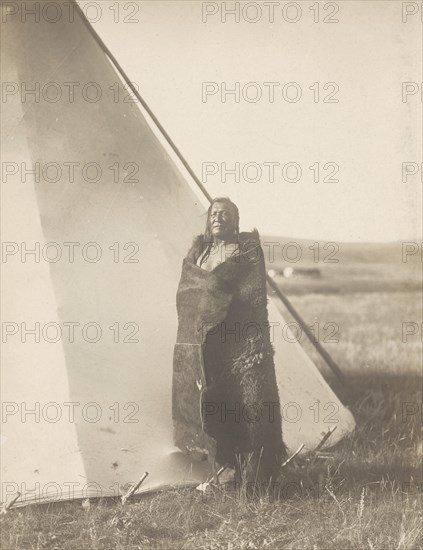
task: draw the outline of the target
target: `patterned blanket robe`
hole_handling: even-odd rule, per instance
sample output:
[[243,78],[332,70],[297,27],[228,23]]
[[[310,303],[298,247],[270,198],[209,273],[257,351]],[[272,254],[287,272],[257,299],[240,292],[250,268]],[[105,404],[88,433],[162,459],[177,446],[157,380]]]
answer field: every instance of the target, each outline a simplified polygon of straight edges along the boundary
[[278,474],[281,460],[286,454],[282,439],[279,396],[276,381],[267,310],[266,280],[264,259],[257,231],[240,234],[240,250],[208,272],[196,265],[196,260],[204,250],[203,236],[197,236],[183,263],[182,272],[177,294],[178,329],[177,342],[174,349],[172,402],[175,444],[185,452],[237,467],[240,458],[249,455],[249,468],[253,476],[275,479]]

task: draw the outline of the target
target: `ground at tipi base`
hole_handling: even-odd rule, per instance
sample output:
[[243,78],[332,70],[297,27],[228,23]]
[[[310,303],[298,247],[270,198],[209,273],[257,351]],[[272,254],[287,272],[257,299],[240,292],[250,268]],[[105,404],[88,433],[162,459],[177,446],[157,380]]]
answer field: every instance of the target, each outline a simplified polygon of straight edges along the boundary
[[340,328],[339,343],[328,344],[328,349],[350,379],[351,408],[357,423],[356,431],[330,452],[331,458],[317,458],[310,463],[300,458],[290,465],[281,484],[282,498],[277,500],[270,494],[261,498],[217,492],[204,494],[194,489],[173,490],[144,496],[122,507],[118,501],[104,500],[81,505],[81,501],[13,509],[2,517],[2,550],[48,549],[53,550],[129,550],[153,548],[164,549],[216,549],[364,550],[417,550],[423,548],[423,508],[421,414],[402,418],[403,403],[421,400],[421,344],[418,337],[401,343],[401,324],[404,319],[421,319],[421,295],[416,292],[392,292],[337,295],[317,295],[299,296],[292,300],[311,323],[317,310],[322,319],[338,322]]

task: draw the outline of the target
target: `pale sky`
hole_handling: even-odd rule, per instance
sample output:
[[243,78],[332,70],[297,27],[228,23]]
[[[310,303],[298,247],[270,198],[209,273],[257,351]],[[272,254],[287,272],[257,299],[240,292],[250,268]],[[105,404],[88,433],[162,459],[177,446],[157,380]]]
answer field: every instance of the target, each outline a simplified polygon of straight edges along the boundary
[[[139,23],[126,23],[121,20],[131,13],[122,11],[116,24],[109,0],[101,2],[102,18],[93,25],[134,82],[138,84],[142,95],[182,152],[211,195],[229,195],[240,207],[242,230],[256,227],[263,233],[305,238],[353,241],[389,241],[421,237],[422,189],[421,172],[402,182],[402,162],[422,162],[422,105],[419,93],[408,96],[406,104],[402,102],[402,82],[422,83],[422,25],[418,14],[402,23],[402,1],[338,1],[339,12],[331,17],[333,3],[300,1],[301,13],[290,10],[285,15],[299,20],[291,24],[282,18],[282,7],[288,2],[275,2],[274,23],[270,22],[268,8],[258,16],[257,8],[252,7],[245,17],[260,19],[255,23],[248,22],[241,14],[239,23],[230,15],[222,22],[222,2],[210,2],[208,10],[220,10],[203,22],[202,1],[173,1],[139,2],[139,11],[131,17]],[[254,82],[246,91],[252,99],[257,90],[263,94],[258,102],[247,102],[241,94],[239,103],[229,94],[223,103],[220,94],[223,81],[230,89],[239,81],[241,91],[246,83]],[[297,102],[284,101],[281,90],[287,82],[296,82],[303,95]],[[297,163],[303,172],[298,182],[285,181],[281,168],[288,163]],[[257,182],[245,181],[241,169],[248,163],[257,163],[262,173]],[[340,88],[334,97],[339,103],[325,103],[321,100],[334,88],[322,89],[327,82],[335,82]],[[221,164],[232,170],[240,162],[241,178],[238,183],[230,174],[223,182]],[[338,182],[323,182],[321,177],[329,175],[329,162],[339,165]],[[313,22],[318,4],[319,18],[339,18],[339,23]],[[219,92],[202,99],[204,81]],[[310,166],[317,162],[320,168],[320,181],[315,182]],[[204,162],[218,170],[216,174],[203,177]],[[317,82],[321,94],[316,104],[310,87]],[[274,101],[269,101],[269,86],[265,82],[276,82]],[[269,181],[269,164],[276,162],[274,182]],[[252,166],[246,177],[254,180],[255,171]],[[286,178],[295,176],[291,168]],[[287,94],[296,94],[292,86]]]

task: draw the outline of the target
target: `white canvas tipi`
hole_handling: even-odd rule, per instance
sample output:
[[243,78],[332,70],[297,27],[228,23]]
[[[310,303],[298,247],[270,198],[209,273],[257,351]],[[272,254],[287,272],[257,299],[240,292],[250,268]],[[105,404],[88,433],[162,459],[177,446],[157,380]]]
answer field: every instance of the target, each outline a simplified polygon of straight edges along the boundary
[[[29,19],[23,24],[20,14],[7,14],[2,25],[2,78],[10,84],[3,106],[2,251],[3,289],[2,322],[2,501],[19,491],[23,502],[121,494],[147,470],[150,474],[140,489],[144,490],[205,480],[209,465],[191,460],[173,447],[171,408],[172,354],[176,336],[175,296],[182,260],[194,236],[203,230],[207,201],[177,169],[136,104],[116,103],[111,94],[104,93],[99,101],[91,102],[79,92],[86,83],[95,82],[104,92],[120,80],[114,68],[77,13],[72,23],[64,17],[55,24]],[[302,443],[312,450],[331,426],[321,416],[317,423],[309,407],[318,401],[335,405],[337,429],[329,443],[334,444],[354,428],[354,419],[332,391],[302,348],[281,338],[274,341],[277,374],[282,404],[297,404],[284,412],[284,440],[292,451]],[[49,83],[78,83],[71,100],[67,94],[53,101],[56,88]],[[271,300],[268,307],[271,320],[285,324]]]

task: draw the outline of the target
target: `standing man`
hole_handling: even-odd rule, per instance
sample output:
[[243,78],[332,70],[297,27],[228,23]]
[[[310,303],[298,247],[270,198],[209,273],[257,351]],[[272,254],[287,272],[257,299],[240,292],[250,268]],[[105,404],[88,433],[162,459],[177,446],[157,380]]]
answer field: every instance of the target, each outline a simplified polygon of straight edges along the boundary
[[281,462],[286,453],[282,438],[280,407],[267,312],[266,270],[258,232],[240,233],[238,208],[231,200],[219,197],[213,200],[208,210],[205,232],[195,238],[192,246],[183,262],[182,273],[177,293],[178,333],[174,354],[173,383],[173,412],[175,444],[184,451],[219,464],[228,464],[236,470],[238,479],[243,475],[248,480],[276,480],[279,474]]

